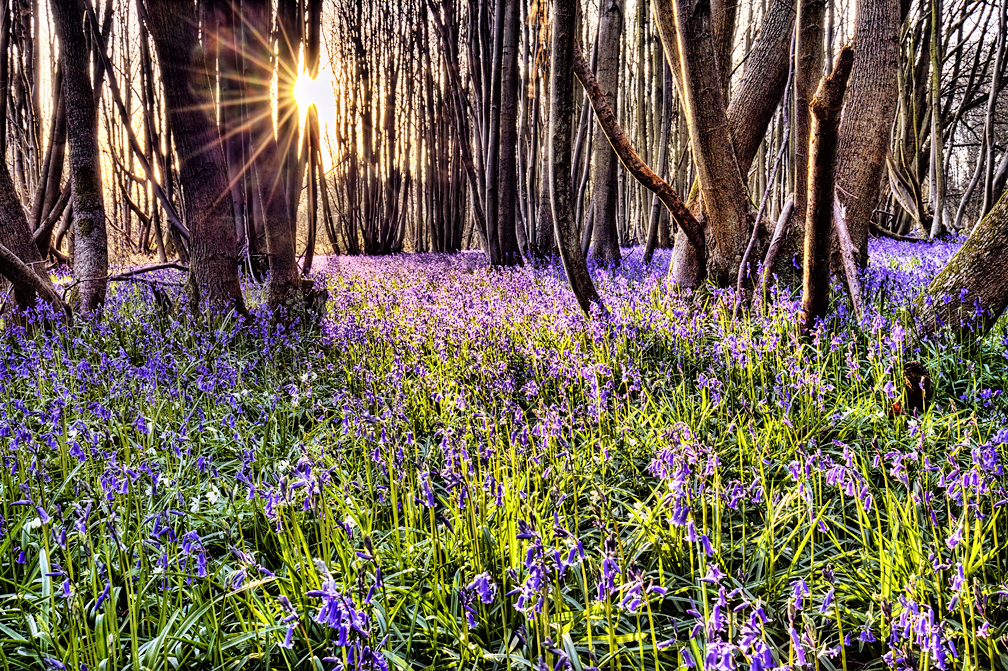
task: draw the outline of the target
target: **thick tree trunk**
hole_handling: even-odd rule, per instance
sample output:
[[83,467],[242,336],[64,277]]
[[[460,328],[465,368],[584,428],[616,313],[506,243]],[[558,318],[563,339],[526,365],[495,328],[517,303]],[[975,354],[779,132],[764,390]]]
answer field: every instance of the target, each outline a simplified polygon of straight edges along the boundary
[[242,111],[245,101],[243,67],[240,34],[242,30],[242,17],[231,2],[224,2],[221,9],[222,15],[219,24],[220,66],[220,132],[225,151],[235,222],[236,237],[238,248],[254,247],[254,235],[249,235],[247,208],[250,204],[245,202],[245,183],[247,168],[243,150],[243,134]]
[[834,173],[836,153],[836,139],[842,104],[854,57],[851,47],[845,47],[838,56],[833,74],[822,80],[810,104],[810,110],[813,120],[810,130],[811,140],[810,144],[803,273],[802,330],[808,334],[827,313],[830,289],[830,235],[834,206]]
[[898,96],[897,71],[899,48],[900,0],[861,0],[857,4],[855,38],[856,51],[838,137],[836,173],[836,184],[840,200],[846,209],[850,232],[859,266],[863,268],[867,262],[867,244],[870,221],[879,197],[880,183],[884,168]]
[[[596,141],[593,148],[592,196],[594,200],[595,214],[590,251],[591,258],[601,265],[618,264],[621,258],[617,225],[618,186],[616,177],[618,162],[615,153],[609,143]],[[612,110],[616,109],[616,96],[619,85],[620,56],[624,6],[623,0],[601,0],[598,34],[598,63],[596,69],[596,78],[608,105]],[[599,125],[596,130],[596,136],[601,136],[604,132]]]
[[[727,111],[727,121],[731,145],[739,171],[737,183],[742,183],[742,175],[747,173],[775,113],[787,80],[792,28],[794,24],[794,0],[779,0],[771,3],[760,29],[760,33],[747,57],[742,79]],[[675,0],[655,0],[657,23],[665,54],[682,99],[683,82]],[[690,244],[684,231],[676,231],[672,273],[683,286],[697,286],[707,274],[707,268],[702,258]],[[707,229],[708,244],[713,243],[707,204],[701,200],[701,190],[694,187],[686,204]],[[713,60],[710,55],[694,61],[693,71],[700,67],[709,67]],[[748,240],[748,231],[743,231],[740,244],[744,246]],[[724,272],[722,280],[727,283],[735,279]],[[691,149],[694,156],[699,154],[698,146],[694,144]],[[687,124],[691,138],[694,131],[692,122]]]
[[519,84],[518,59],[520,16],[519,0],[497,0],[506,3],[503,41],[500,125],[500,151],[498,163],[499,178],[498,185],[497,225],[500,260],[503,265],[515,265],[522,261],[516,233],[517,171],[516,159],[518,147],[518,135],[517,131]]
[[581,252],[573,216],[571,180],[571,160],[573,97],[573,79],[571,75],[574,60],[576,0],[554,0],[552,21],[553,31],[551,47],[550,105],[550,126],[548,144],[551,203],[555,234],[563,266],[579,304],[586,314],[590,315],[592,303],[603,306]]
[[[272,110],[270,91],[271,81],[268,54],[269,44],[258,41],[250,47],[248,76],[245,83],[248,88],[247,102],[252,128],[253,153],[257,181],[264,212],[267,250],[269,257],[269,273],[268,304],[273,309],[283,308],[288,319],[298,316],[303,308],[300,279],[296,262],[294,229],[290,220],[289,203],[286,198],[282,167],[285,154],[273,131]],[[243,10],[252,35],[267,36],[270,23],[270,3],[265,0],[245,0]]]
[[[34,271],[28,276],[22,268],[9,259],[0,269],[0,273],[12,283],[14,290],[14,298],[19,309],[24,310],[34,307],[37,295],[62,310],[62,300],[54,301],[51,281],[42,269],[43,259],[32,240],[24,210],[18,199],[13,182],[5,161],[0,160],[0,245],[24,265]],[[38,281],[32,280],[33,275]]]
[[720,77],[722,95],[727,105],[732,66],[732,59],[737,16],[740,3],[739,0],[711,0],[711,9],[713,36]]
[[[676,24],[677,45],[664,45],[668,48],[678,48],[682,74],[681,86],[687,115],[692,150],[708,225],[706,273],[719,286],[726,286],[735,280],[743,251],[749,239],[749,199],[729,133],[727,116],[720,90],[711,27],[710,5],[704,1],[694,6],[687,0],[675,0],[673,7]],[[674,268],[675,278],[685,286],[696,286],[704,277],[694,274],[701,269],[694,249],[694,256],[685,264]]]
[[237,248],[233,209],[224,156],[212,110],[208,79],[196,33],[195,7],[185,0],[150,0],[147,4],[147,24],[155,43],[164,87],[167,118],[178,156],[180,181],[184,190],[186,219],[190,233],[190,280],[195,310],[204,302],[209,309],[221,311],[233,309],[240,314],[247,314],[239,280]]
[[50,4],[59,38],[67,122],[73,209],[74,242],[73,269],[79,300],[79,308],[84,312],[99,311],[104,303],[107,291],[108,257],[105,211],[102,193],[94,92],[88,73],[89,51],[84,32],[84,14],[79,3],[54,1]]
[[966,242],[934,279],[927,290],[914,304],[915,322],[920,335],[929,335],[947,326],[960,340],[967,341],[978,339],[988,332],[1008,306],[1008,191],[974,230]]

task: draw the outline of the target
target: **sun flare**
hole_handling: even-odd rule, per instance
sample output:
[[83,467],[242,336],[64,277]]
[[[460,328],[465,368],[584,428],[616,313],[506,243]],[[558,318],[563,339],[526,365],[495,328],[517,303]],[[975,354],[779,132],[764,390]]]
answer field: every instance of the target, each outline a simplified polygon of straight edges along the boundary
[[326,81],[320,76],[312,80],[307,72],[302,72],[297,78],[294,85],[293,94],[299,108],[302,118],[313,103],[320,112],[333,106],[333,91]]

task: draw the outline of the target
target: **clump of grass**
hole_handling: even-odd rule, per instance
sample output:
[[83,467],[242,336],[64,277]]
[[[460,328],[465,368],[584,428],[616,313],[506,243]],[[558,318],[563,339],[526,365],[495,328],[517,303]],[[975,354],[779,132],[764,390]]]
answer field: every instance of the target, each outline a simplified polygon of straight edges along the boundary
[[[119,289],[103,322],[27,331],[9,326],[0,340],[0,492],[0,643],[4,668],[487,668],[844,668],[1005,668],[1008,525],[1005,520],[1006,342],[1003,327],[970,352],[935,341],[911,352],[900,312],[931,263],[919,248],[876,248],[866,294],[878,296],[869,322],[855,326],[841,303],[811,342],[799,342],[794,327],[797,306],[785,296],[734,322],[728,294],[680,295],[667,283],[663,263],[646,270],[630,259],[618,273],[595,273],[611,316],[586,322],[556,269],[497,271],[471,255],[335,261],[322,275],[333,297],[321,330],[281,329],[262,316],[201,329],[158,313],[142,286]],[[936,399],[921,416],[889,415],[901,392],[903,362],[920,359],[935,377]]]

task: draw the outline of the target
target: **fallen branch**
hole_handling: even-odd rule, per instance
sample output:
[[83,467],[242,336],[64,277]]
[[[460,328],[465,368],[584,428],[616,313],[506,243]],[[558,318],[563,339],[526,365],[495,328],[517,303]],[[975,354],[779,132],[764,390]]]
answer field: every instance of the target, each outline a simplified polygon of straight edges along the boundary
[[55,290],[53,286],[45,281],[38,274],[7,247],[0,243],[0,274],[10,281],[12,286],[20,290],[33,292],[52,305],[55,309],[65,312],[68,318],[72,318],[72,312],[70,308]]
[[174,269],[186,272],[190,271],[188,267],[178,262],[166,262],[143,266],[123,273],[107,276],[108,281],[124,281],[136,279],[138,275],[150,272],[167,269]]
[[899,241],[910,242],[922,242],[926,241],[925,239],[911,236],[905,236],[894,233],[883,228],[874,222],[870,223],[871,230],[877,233],[878,235]]

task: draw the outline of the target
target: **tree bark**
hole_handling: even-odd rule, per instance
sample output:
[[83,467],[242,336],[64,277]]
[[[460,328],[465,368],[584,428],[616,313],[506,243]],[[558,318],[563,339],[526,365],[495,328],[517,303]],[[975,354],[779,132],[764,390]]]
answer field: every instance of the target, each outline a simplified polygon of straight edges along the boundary
[[[595,142],[593,149],[592,197],[595,205],[595,214],[590,251],[590,257],[600,265],[609,266],[619,263],[621,257],[617,225],[618,188],[617,179],[617,159],[611,144],[604,142]],[[620,56],[624,6],[623,0],[601,0],[598,33],[598,60],[595,76],[608,105],[612,110],[616,110],[616,96],[619,85]],[[604,130],[598,124],[595,136],[601,136]]]
[[107,232],[98,153],[98,141],[94,92],[88,73],[89,51],[84,31],[84,10],[76,0],[67,2],[55,0],[50,5],[59,38],[68,134],[70,173],[72,188],[74,240],[73,271],[77,287],[79,308],[84,312],[100,311],[106,297],[108,268]]
[[497,0],[506,3],[504,21],[500,121],[500,153],[498,163],[499,178],[498,185],[497,225],[500,262],[504,265],[516,265],[522,261],[516,231],[517,173],[516,159],[518,147],[518,135],[517,131],[519,84],[518,61],[520,15],[519,0]]
[[959,340],[967,342],[979,339],[989,331],[1008,306],[1008,191],[981,221],[961,248],[949,261],[914,305],[915,323],[920,335],[930,335],[947,326]]
[[149,0],[145,19],[155,43],[165,92],[165,107],[179,162],[179,176],[184,192],[185,213],[190,233],[190,282],[194,311],[205,301],[207,309],[219,311],[233,309],[240,314],[247,314],[239,280],[237,246],[233,209],[225,162],[209,94],[209,81],[197,39],[195,6],[185,0]]
[[857,261],[861,269],[867,264],[867,244],[870,220],[877,203],[897,100],[897,67],[899,50],[900,0],[859,0],[856,11],[854,44],[856,49],[847,95],[838,133],[836,176],[836,185],[840,200],[844,206]]
[[810,159],[808,178],[803,275],[802,328],[805,333],[810,332],[827,314],[830,289],[830,235],[834,206],[834,173],[836,154],[836,139],[842,105],[855,54],[850,47],[845,47],[838,56],[833,74],[822,80],[810,104],[810,110],[813,120],[811,128]]
[[571,74],[573,67],[575,38],[574,29],[577,0],[554,0],[552,22],[550,93],[550,125],[548,145],[551,202],[555,236],[564,268],[579,304],[586,315],[590,315],[592,303],[602,306],[602,302],[596,290],[580,248],[573,215],[571,179],[571,160],[573,97],[573,78]]

